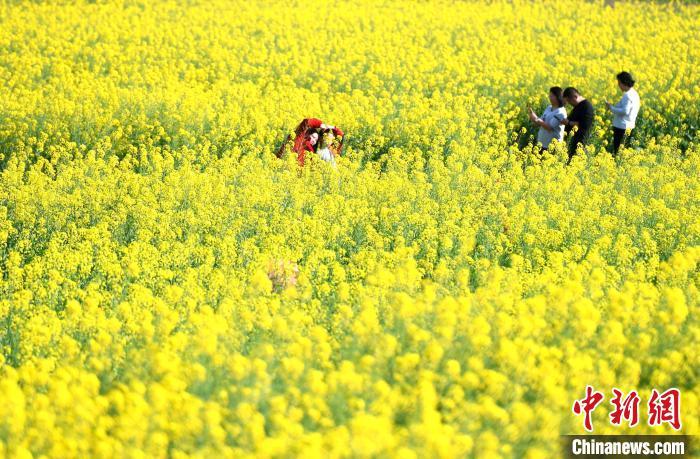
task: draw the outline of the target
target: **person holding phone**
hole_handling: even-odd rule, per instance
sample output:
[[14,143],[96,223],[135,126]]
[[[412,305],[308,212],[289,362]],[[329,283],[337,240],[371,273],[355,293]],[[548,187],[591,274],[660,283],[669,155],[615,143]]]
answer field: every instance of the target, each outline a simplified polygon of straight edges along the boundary
[[635,81],[630,73],[623,71],[616,75],[618,86],[623,93],[621,100],[614,105],[606,101],[606,106],[613,114],[613,156],[616,156],[621,145],[627,141],[631,136],[632,131],[635,127],[636,120],[640,107],[640,98],[636,90],[633,88]]
[[528,117],[534,123],[539,126],[537,141],[541,146],[541,153],[547,150],[552,140],[562,141],[564,134],[564,126],[560,123],[568,116],[564,105],[563,92],[561,87],[551,87],[548,94],[550,104],[539,117],[535,113],[530,107]]

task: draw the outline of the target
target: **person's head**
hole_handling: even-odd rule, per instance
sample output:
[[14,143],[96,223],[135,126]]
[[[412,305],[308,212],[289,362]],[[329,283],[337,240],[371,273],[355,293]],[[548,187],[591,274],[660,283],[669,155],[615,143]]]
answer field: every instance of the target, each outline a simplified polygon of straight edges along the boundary
[[335,138],[335,136],[334,132],[330,129],[326,129],[321,132],[320,137],[320,143],[321,147],[325,147],[330,146]]
[[552,107],[558,108],[564,106],[563,93],[562,88],[558,87],[551,87],[549,91],[549,99]]
[[314,129],[308,129],[306,132],[306,137],[309,141],[312,146],[314,146],[318,143],[319,136],[318,132]]
[[633,87],[635,83],[635,81],[632,76],[629,72],[624,71],[617,74],[616,76],[619,88],[623,91],[626,91]]
[[567,87],[563,92],[563,99],[568,103],[573,106],[577,105],[581,99],[581,95],[577,89],[573,87]]

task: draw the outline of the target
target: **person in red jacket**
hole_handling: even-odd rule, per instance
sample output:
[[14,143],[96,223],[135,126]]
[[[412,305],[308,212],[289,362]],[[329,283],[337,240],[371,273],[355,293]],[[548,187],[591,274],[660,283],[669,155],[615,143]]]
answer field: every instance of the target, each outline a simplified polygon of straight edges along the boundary
[[340,128],[323,123],[320,119],[312,118],[306,118],[297,127],[295,131],[296,137],[295,137],[293,150],[297,153],[297,159],[300,165],[304,165],[307,153],[308,152],[316,153],[319,138],[319,130],[323,131],[330,130],[337,137],[341,137],[345,135]]
[[297,154],[297,159],[300,165],[303,166],[306,158],[307,152],[311,153],[315,153],[319,137],[318,133],[314,128],[309,128],[305,130],[303,135],[299,136],[295,139],[294,150]]

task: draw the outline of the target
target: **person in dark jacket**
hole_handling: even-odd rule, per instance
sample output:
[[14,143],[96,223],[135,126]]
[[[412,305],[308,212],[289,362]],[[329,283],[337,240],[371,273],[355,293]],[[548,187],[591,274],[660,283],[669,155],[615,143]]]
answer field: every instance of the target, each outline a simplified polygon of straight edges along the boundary
[[564,100],[572,106],[573,108],[568,117],[561,121],[561,124],[565,126],[567,134],[576,128],[574,133],[570,140],[567,165],[569,164],[576,153],[579,145],[584,146],[587,144],[590,135],[595,114],[594,108],[590,101],[581,96],[578,90],[572,87],[567,87],[563,93]]

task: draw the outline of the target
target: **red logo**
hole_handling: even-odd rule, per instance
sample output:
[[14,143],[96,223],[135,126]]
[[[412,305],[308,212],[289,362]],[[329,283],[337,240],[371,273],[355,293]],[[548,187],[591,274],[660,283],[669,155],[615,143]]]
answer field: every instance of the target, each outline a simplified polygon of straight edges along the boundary
[[584,414],[584,428],[590,432],[593,430],[591,416],[592,411],[601,403],[604,398],[603,394],[594,390],[591,386],[586,386],[586,395],[583,399],[574,401],[573,408],[574,414],[579,415],[583,412]]
[[[661,394],[655,388],[651,392],[648,404],[648,426],[655,426],[667,423],[676,430],[680,430],[682,425],[680,417],[680,390],[672,387]],[[633,390],[626,395],[616,387],[612,389],[613,397],[609,403],[615,408],[609,413],[610,424],[619,426],[626,422],[629,427],[635,427],[639,422],[639,408],[641,400],[637,391]],[[591,386],[587,385],[585,397],[579,400],[575,400],[572,409],[574,415],[584,414],[583,426],[588,432],[593,432],[592,413],[595,409],[604,399],[603,393],[597,391]]]
[[622,400],[623,393],[619,390],[613,387],[613,393],[615,396],[610,402],[615,408],[610,414],[610,422],[614,425],[621,425],[622,420],[628,421],[629,427],[633,427],[639,423],[639,409],[640,399],[636,391],[632,391]]
[[668,423],[676,430],[680,430],[681,426],[680,415],[680,390],[673,388],[659,394],[656,388],[652,390],[651,396],[648,404],[649,412],[648,424],[651,426],[660,425],[664,423]]

